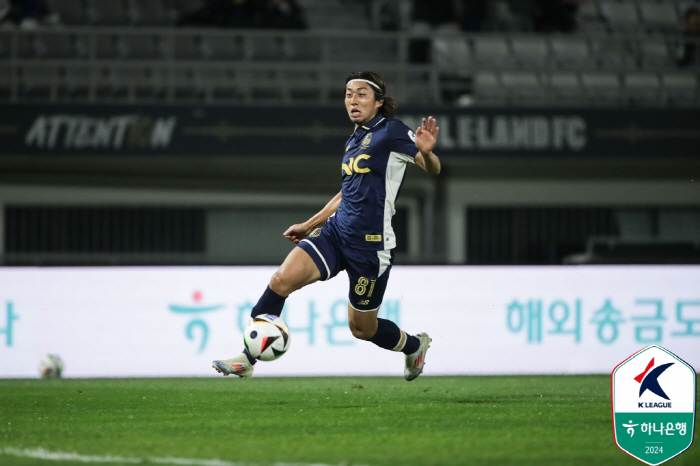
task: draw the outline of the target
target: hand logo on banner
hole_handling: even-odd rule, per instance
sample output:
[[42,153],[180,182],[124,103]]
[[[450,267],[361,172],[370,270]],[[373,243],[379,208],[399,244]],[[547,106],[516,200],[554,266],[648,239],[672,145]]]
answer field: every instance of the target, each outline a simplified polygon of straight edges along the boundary
[[[198,304],[194,306],[170,305],[169,308],[172,312],[180,314],[198,314],[217,311],[226,307],[222,304],[209,306],[202,306],[198,305],[203,297],[201,291],[195,291],[193,294],[193,300]],[[209,328],[207,323],[202,319],[197,318],[190,321],[185,329],[185,334],[188,340],[195,340],[195,332],[198,328],[201,333],[201,337],[198,352],[202,353],[204,350],[208,341],[209,333]]]

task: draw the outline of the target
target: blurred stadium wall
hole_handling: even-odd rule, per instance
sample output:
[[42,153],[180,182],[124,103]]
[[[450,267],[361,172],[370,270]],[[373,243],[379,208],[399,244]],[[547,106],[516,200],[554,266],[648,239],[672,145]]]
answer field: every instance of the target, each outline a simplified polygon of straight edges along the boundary
[[342,105],[343,78],[353,70],[372,69],[385,76],[400,104],[398,116],[414,127],[422,116],[435,115],[442,129],[438,148],[445,170],[435,179],[411,168],[402,190],[395,225],[399,238],[397,264],[619,264],[700,263],[700,108],[698,59],[682,62],[678,55],[699,39],[684,33],[683,16],[689,1],[590,0],[575,12],[575,31],[542,33],[541,19],[521,2],[487,1],[476,21],[455,1],[456,20],[437,25],[420,21],[408,1],[302,0],[307,29],[178,26],[177,22],[202,4],[172,0],[48,0],[53,16],[15,25],[5,20],[0,33],[0,261],[6,265],[104,265],[279,264],[291,247],[280,235],[288,225],[307,219],[339,190],[342,146],[352,129]]

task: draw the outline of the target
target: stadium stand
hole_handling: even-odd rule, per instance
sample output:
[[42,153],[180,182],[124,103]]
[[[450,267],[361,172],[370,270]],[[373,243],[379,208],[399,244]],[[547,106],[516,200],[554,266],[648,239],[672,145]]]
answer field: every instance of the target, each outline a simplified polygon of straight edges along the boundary
[[[699,5],[689,0],[589,0],[578,7],[576,32],[538,34],[526,2],[511,0],[490,1],[482,32],[463,32],[450,27],[422,29],[411,27],[410,0],[298,0],[305,11],[307,31],[257,28],[177,27],[179,19],[204,5],[200,0],[46,0],[52,10],[60,15],[62,26],[24,30],[19,26],[0,29],[0,103],[126,103],[142,105],[168,103],[227,105],[249,104],[292,105],[339,104],[341,84],[350,71],[366,67],[380,71],[390,83],[390,93],[406,106],[444,109],[448,105],[539,107],[687,107],[700,105],[699,64],[678,67],[676,52],[680,44],[696,39],[683,34],[683,14],[690,5]],[[469,263],[560,263],[563,257],[581,250],[589,237],[587,256],[571,257],[570,262],[626,262],[645,255],[659,261],[697,260],[698,213],[660,212],[654,221],[659,235],[646,234],[643,241],[624,231],[632,222],[615,207],[558,209],[493,207],[468,208]],[[532,227],[536,246],[508,249],[530,233],[515,237],[516,225]],[[380,18],[390,10],[399,18]],[[500,244],[493,237],[507,238]],[[493,224],[503,225],[495,232]]]
[[[573,102],[582,95],[592,104],[659,105],[685,105],[698,103],[698,66],[689,66],[686,73],[679,73],[673,51],[688,38],[681,34],[683,12],[691,3],[684,1],[658,2],[651,0],[591,0],[581,5],[577,17],[579,32],[567,34],[536,34],[528,31],[527,9],[516,1],[493,2],[484,29],[492,32],[463,34],[445,28],[422,33],[411,29],[406,0],[383,0],[370,7],[366,2],[333,0],[301,0],[310,29],[305,31],[198,28],[175,28],[177,19],[203,3],[174,0],[48,0],[49,7],[59,14],[64,27],[26,31],[11,28],[0,31],[0,60],[16,79],[5,79],[1,99],[17,102],[35,94],[40,88],[52,101],[79,100],[98,101],[135,87],[146,89],[151,80],[121,72],[127,59],[150,76],[164,76],[164,89],[126,93],[134,97],[158,95],[169,101],[186,100],[216,101],[216,96],[271,100],[276,94],[286,103],[311,100],[317,94],[326,103],[331,79],[339,79],[357,66],[379,68],[385,73],[400,72],[394,91],[399,98],[434,96],[442,103],[471,102],[497,104],[532,105]],[[383,24],[381,18],[375,18],[387,4],[400,14],[399,31],[377,31],[369,28]],[[417,39],[428,43],[426,63],[412,63],[411,50]],[[371,47],[358,48],[347,46],[360,29]],[[73,78],[79,82],[74,92],[51,92],[63,87]],[[224,82],[233,70],[237,78],[257,76],[229,85]],[[507,23],[511,31],[495,33]],[[110,79],[116,72],[126,83]],[[304,78],[279,79],[279,75]],[[252,87],[244,83],[252,80],[257,83]],[[473,99],[459,99],[473,93]]]

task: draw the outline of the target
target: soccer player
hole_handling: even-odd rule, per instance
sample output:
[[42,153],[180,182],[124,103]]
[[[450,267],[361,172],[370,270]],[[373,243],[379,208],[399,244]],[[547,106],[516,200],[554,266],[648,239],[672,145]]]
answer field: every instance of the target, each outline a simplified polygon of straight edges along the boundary
[[[392,267],[396,239],[391,223],[396,201],[408,163],[414,163],[430,174],[439,174],[442,165],[433,150],[439,130],[433,117],[424,118],[415,134],[400,120],[393,118],[397,105],[396,99],[387,96],[384,79],[375,72],[354,72],[346,78],[345,104],[348,115],[356,127],[347,142],[341,166],[342,190],[330,200],[326,206],[306,222],[291,225],[283,235],[299,246],[292,250],[274,275],[251,313],[251,318],[264,313],[280,316],[285,301],[292,292],[319,280],[327,280],[346,269],[349,280],[348,326],[354,337],[371,342],[384,349],[403,352],[405,356],[404,378],[410,382],[421,374],[431,339],[425,332],[411,335],[400,329],[394,322],[377,317]],[[246,350],[232,359],[212,361],[213,368],[227,376],[233,374],[246,379],[252,375],[256,360]]]

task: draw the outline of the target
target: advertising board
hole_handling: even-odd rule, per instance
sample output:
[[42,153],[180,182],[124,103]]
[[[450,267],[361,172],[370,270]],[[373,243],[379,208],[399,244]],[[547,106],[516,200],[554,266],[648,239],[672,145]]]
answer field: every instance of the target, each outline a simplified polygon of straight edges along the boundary
[[[393,320],[409,333],[427,332],[434,339],[426,360],[425,375],[609,373],[619,362],[646,345],[660,344],[700,368],[700,266],[445,267],[395,266],[379,316]],[[216,376],[210,361],[232,357],[242,351],[242,332],[250,311],[276,269],[272,267],[79,267],[67,268],[9,267],[0,269],[0,378],[38,377],[38,363],[46,353],[58,354],[65,362],[64,377],[107,377]],[[343,274],[329,281],[313,284],[293,294],[287,301],[283,315],[292,332],[291,348],[279,361],[258,363],[255,376],[330,375],[403,375],[403,355],[381,349],[368,342],[354,339],[347,327],[347,279]]]

